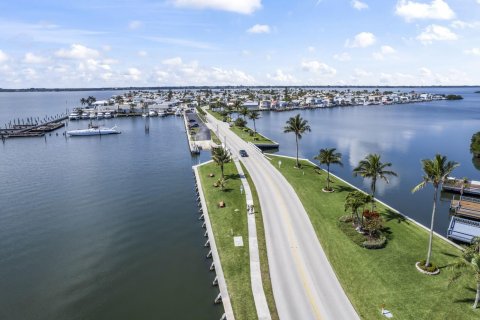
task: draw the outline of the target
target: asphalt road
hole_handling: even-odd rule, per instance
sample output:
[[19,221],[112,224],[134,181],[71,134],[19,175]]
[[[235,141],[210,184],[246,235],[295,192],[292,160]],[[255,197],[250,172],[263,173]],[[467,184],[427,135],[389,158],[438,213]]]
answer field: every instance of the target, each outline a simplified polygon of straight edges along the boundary
[[[283,320],[334,319],[338,320],[343,319],[353,320],[359,317],[344,292],[319,242],[312,225],[302,204],[292,187],[280,173],[252,146],[243,141],[230,130],[227,124],[223,123],[208,114],[208,120],[214,129],[218,126],[219,138],[226,143],[234,156],[240,158],[250,174],[257,189],[264,219],[267,249],[272,286],[279,317]],[[245,149],[250,156],[245,158],[239,157],[239,149]]]

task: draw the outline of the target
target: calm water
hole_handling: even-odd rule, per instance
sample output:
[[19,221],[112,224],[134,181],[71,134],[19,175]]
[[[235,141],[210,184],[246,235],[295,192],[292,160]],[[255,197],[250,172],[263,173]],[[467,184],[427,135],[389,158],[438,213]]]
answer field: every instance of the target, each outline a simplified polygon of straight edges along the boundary
[[[280,143],[280,154],[295,156],[295,139],[293,134],[283,134],[283,128],[286,120],[298,113],[310,123],[312,132],[305,135],[300,143],[300,156],[311,159],[317,154],[321,148],[334,147],[343,154],[343,167],[331,166],[332,172],[361,188],[369,190],[369,183],[352,176],[352,169],[369,153],[380,153],[384,162],[392,162],[394,170],[400,177],[391,179],[390,184],[378,183],[377,192],[379,198],[425,225],[429,226],[433,196],[433,189],[427,188],[413,195],[410,190],[422,180],[421,159],[432,158],[436,153],[440,153],[461,164],[452,174],[457,177],[467,177],[480,181],[480,172],[474,167],[469,149],[470,140],[473,133],[480,131],[480,94],[473,93],[480,88],[426,88],[419,91],[461,94],[465,99],[461,101],[442,101],[423,103],[387,106],[366,106],[283,112],[264,112],[261,119],[257,121],[257,130]],[[448,201],[444,201],[439,209],[434,230],[446,235],[449,220]]]
[[[40,138],[10,140],[0,147],[0,319],[219,319],[223,309],[212,305],[218,289],[211,286],[214,275],[208,271],[209,262],[205,257],[203,230],[198,219],[191,166],[201,159],[191,159],[187,146],[182,120],[177,117],[150,119],[150,134],[144,133],[145,119],[113,119],[103,121],[106,126],[118,125],[123,133],[115,136],[65,139],[61,134]],[[0,123],[4,123],[14,117],[51,115],[65,111],[65,101],[69,101],[70,107],[82,96],[94,95],[99,99],[110,96],[111,92],[89,92],[85,93],[40,93],[0,94]],[[70,124],[69,129],[86,126],[86,121]]]

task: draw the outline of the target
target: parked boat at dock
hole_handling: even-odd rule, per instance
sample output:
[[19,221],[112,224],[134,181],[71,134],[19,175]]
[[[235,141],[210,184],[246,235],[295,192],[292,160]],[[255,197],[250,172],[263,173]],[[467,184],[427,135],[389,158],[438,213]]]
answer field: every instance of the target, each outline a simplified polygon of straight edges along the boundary
[[79,114],[75,112],[73,112],[68,116],[69,120],[79,120],[81,118]]
[[82,129],[67,131],[68,136],[89,136],[102,135],[119,134],[121,133],[117,128],[116,126],[109,128],[93,127],[93,126],[87,129]]
[[443,185],[442,190],[445,191],[454,192],[464,194],[468,194],[473,195],[480,196],[480,181],[477,181],[465,179],[460,179],[452,177],[448,177]]

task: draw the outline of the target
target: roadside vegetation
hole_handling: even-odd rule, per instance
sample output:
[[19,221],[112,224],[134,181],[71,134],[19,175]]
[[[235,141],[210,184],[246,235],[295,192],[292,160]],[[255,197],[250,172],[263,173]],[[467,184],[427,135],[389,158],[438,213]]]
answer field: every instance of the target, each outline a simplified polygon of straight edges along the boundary
[[[257,318],[252,292],[250,278],[248,232],[245,196],[240,193],[241,182],[235,166],[231,161],[223,165],[225,181],[223,188],[217,183],[222,174],[220,167],[214,163],[209,163],[199,167],[199,172],[211,222],[226,282],[234,313],[235,319],[248,320]],[[244,247],[235,247],[233,237],[242,236]]]
[[[381,204],[377,202],[371,211],[371,202],[374,194],[368,195],[335,178],[331,178],[330,186],[334,192],[322,192],[322,187],[327,184],[327,173],[307,161],[299,160],[301,169],[297,168],[296,159],[271,156],[273,166],[281,158],[282,164],[280,171],[290,183],[300,198],[309,216],[318,238],[343,287],[362,319],[383,319],[380,311],[383,306],[399,319],[478,319],[480,310],[471,310],[477,288],[473,267],[464,272],[468,276],[456,276],[455,286],[451,283],[455,274],[452,269],[456,262],[463,257],[462,251],[433,234],[432,250],[436,266],[442,271],[434,277],[417,272],[414,265],[425,255],[430,234],[423,228]],[[379,230],[389,244],[378,250],[371,250],[358,245],[373,235],[372,230]],[[364,211],[377,212],[381,222],[368,227],[366,220],[370,218],[364,215]],[[389,164],[380,162],[384,177],[392,174],[386,174]],[[346,222],[339,220],[347,214],[351,220]],[[357,228],[362,222],[364,227]],[[358,226],[352,225],[355,220]]]

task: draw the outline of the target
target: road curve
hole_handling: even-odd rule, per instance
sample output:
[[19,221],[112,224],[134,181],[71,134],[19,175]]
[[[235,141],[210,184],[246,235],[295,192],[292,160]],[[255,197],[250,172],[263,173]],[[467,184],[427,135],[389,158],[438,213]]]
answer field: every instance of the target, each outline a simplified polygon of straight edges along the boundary
[[249,172],[257,190],[264,218],[267,252],[273,292],[280,319],[285,320],[333,319],[338,320],[342,319],[349,320],[360,319],[343,290],[320,244],[306,212],[300,200],[291,186],[281,173],[277,171],[267,159],[252,146],[245,142],[229,129],[227,124],[219,121],[212,116],[208,114],[207,119],[222,140],[231,151],[233,155],[237,156],[240,149],[246,150],[250,156],[246,158],[240,158]]

